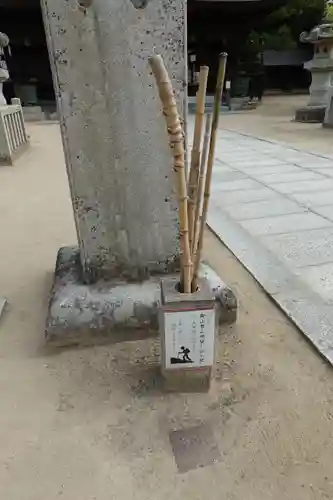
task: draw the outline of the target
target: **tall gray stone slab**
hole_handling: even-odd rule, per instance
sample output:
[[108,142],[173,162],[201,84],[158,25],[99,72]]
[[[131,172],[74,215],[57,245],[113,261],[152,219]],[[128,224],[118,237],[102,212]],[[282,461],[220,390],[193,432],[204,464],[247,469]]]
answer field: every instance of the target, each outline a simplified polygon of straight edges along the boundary
[[117,276],[132,277],[143,277],[151,272],[164,272],[173,270],[177,265],[179,247],[178,240],[177,208],[173,198],[172,162],[164,123],[153,79],[148,70],[148,57],[159,52],[163,57],[175,87],[177,100],[182,114],[186,85],[186,51],[185,0],[157,0],[145,2],[130,0],[93,0],[79,2],[75,0],[41,0],[60,116],[63,141],[84,277],[86,281]]

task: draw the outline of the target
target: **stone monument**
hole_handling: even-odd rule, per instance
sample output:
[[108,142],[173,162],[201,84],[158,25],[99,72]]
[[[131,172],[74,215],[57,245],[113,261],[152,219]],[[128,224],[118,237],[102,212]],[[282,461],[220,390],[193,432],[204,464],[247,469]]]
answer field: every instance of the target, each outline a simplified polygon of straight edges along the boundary
[[7,35],[1,32],[0,33],[0,106],[3,106],[7,104],[6,100],[3,94],[3,83],[9,79],[9,74],[5,57],[5,53],[4,49],[9,46],[9,39]]
[[[172,78],[181,113],[186,114],[186,0],[41,0],[61,124],[62,135],[78,240],[78,248],[63,248],[59,251],[46,331],[47,340],[58,344],[81,343],[100,335],[117,339],[119,331],[122,339],[134,332],[135,337],[157,331],[157,311],[160,299],[160,276],[178,271],[179,249],[177,206],[173,194],[172,160],[154,81],[148,69],[148,58],[155,53],[161,53]],[[221,306],[223,320],[234,320],[236,305],[234,295],[209,269],[202,267],[202,273],[208,277]]]
[[333,22],[325,22],[330,20],[328,15],[330,3],[328,2],[324,23],[318,26],[309,32],[303,32],[300,37],[301,42],[312,43],[314,47],[314,55],[312,60],[303,66],[311,72],[312,81],[310,88],[310,96],[308,104],[305,108],[297,109],[295,117],[296,121],[312,123],[322,123],[324,119],[329,97],[330,89],[333,84]]

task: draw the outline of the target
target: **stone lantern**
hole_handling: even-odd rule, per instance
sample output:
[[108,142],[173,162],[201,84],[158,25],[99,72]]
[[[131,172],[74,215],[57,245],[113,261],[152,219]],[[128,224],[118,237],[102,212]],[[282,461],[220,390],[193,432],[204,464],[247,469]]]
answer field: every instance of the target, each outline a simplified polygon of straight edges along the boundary
[[312,61],[305,63],[304,67],[310,71],[312,76],[312,82],[310,88],[310,95],[309,102],[307,106],[296,111],[295,120],[300,122],[317,123],[322,123],[324,120],[326,108],[328,104],[329,97],[333,83],[333,22],[325,22],[309,32],[303,32],[300,37],[301,42],[306,43],[312,43],[314,47],[314,55]]
[[7,35],[1,32],[0,33],[0,106],[4,105],[8,104],[7,103],[3,94],[3,83],[9,79],[9,74],[5,58],[5,53],[4,49],[9,46],[9,39]]

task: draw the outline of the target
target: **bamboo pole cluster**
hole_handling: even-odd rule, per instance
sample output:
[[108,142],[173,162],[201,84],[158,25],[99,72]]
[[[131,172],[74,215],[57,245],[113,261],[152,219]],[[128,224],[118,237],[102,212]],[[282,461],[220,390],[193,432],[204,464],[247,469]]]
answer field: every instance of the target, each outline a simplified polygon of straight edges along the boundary
[[198,287],[198,272],[202,253],[204,233],[208,211],[213,167],[221,101],[226,71],[227,54],[222,53],[220,57],[214,101],[213,113],[206,116],[206,122],[204,127],[205,115],[205,105],[209,68],[205,66],[200,67],[199,80],[199,87],[196,100],[196,114],[189,175],[186,179],[184,135],[171,82],[162,59],[159,55],[150,58],[149,63],[156,81],[166,123],[173,160],[173,167],[176,175],[177,193],[179,208],[180,234],[180,259],[181,269],[180,290],[184,293],[191,293],[196,291]]

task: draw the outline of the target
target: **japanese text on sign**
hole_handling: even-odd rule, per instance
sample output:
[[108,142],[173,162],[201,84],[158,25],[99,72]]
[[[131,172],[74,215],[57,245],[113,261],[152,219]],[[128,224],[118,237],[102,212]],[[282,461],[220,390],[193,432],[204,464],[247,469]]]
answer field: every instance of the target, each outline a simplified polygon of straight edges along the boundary
[[215,309],[207,310],[180,311],[172,312],[165,312],[165,364],[166,368],[175,369],[196,367],[212,366],[214,358],[215,320]]

